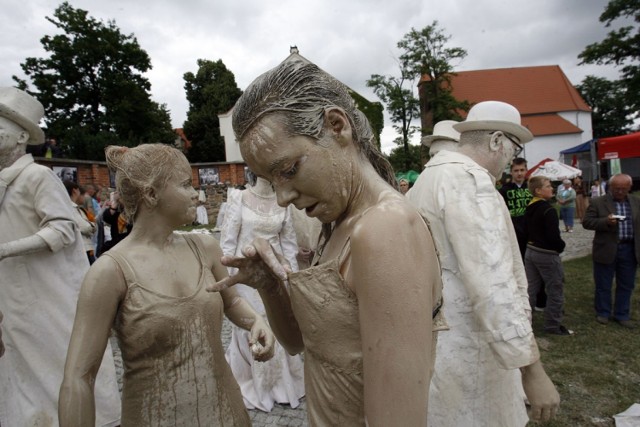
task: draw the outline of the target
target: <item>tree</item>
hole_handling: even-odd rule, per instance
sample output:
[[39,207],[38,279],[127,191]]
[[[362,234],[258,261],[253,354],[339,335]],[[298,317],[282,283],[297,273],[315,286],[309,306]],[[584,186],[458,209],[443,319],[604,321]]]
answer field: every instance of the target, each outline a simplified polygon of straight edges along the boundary
[[[412,119],[420,117],[419,101],[413,94],[413,82],[408,75],[405,70],[401,65],[400,70],[400,77],[386,76],[374,74],[366,83],[368,87],[372,87],[374,92],[387,106],[387,110],[391,116],[390,120],[394,123],[393,127],[402,137],[394,141],[403,147],[404,169],[409,171],[411,161],[409,140],[416,130],[416,126],[411,126]],[[409,83],[409,88],[405,87],[405,83]]]
[[455,75],[452,63],[457,60],[463,60],[467,55],[466,49],[458,47],[445,47],[451,37],[445,34],[443,30],[438,27],[438,20],[419,31],[412,28],[397,45],[404,53],[399,57],[410,75],[419,79],[422,116],[422,135],[431,134],[435,123],[444,120],[462,120],[459,111],[468,111],[470,104],[466,100],[459,101],[452,95],[451,78]]
[[428,156],[428,148],[425,152],[425,147],[421,145],[409,145],[408,150],[408,157],[405,153],[403,146],[397,141],[399,146],[392,149],[389,154],[388,159],[395,171],[401,171],[406,172],[410,170],[413,170],[417,172],[421,172],[423,168],[423,164],[427,162],[422,160]]
[[[471,105],[466,101],[458,101],[452,96],[451,79],[453,72],[452,61],[466,57],[466,51],[461,48],[449,48],[445,46],[450,37],[445,35],[442,29],[438,29],[438,24],[436,20],[432,24],[419,31],[412,28],[396,46],[403,51],[399,58],[399,76],[385,76],[374,74],[367,82],[367,86],[372,87],[376,95],[385,103],[394,127],[402,137],[399,142],[403,147],[404,169],[409,170],[409,164],[413,161],[419,162],[420,158],[414,159],[410,155],[420,150],[410,150],[409,138],[420,128],[410,125],[413,119],[422,118],[422,135],[432,133],[433,123],[447,119],[460,120],[459,110],[467,111]],[[416,81],[420,81],[421,100],[417,98],[414,93]]]
[[62,34],[42,37],[41,43],[50,56],[46,58],[28,58],[20,66],[38,91],[29,91],[26,81],[13,76],[19,87],[33,94],[45,107],[48,134],[55,137],[65,145],[70,156],[81,159],[104,160],[104,144],[134,145],[145,142],[157,142],[172,143],[175,137],[172,131],[168,111],[164,105],[159,105],[150,98],[150,83],[142,74],[152,68],[150,60],[133,35],[123,35],[113,21],[104,23],[89,16],[87,10],[75,9],[65,1],[54,11],[54,17],[45,18],[63,32]]
[[613,65],[620,68],[621,75],[620,84],[624,92],[624,98],[629,107],[633,117],[638,117],[640,109],[640,0],[610,0],[599,19],[606,27],[610,27],[615,20],[632,18],[635,24],[625,26],[609,32],[605,39],[600,42],[588,45],[578,57],[582,60],[579,64]]
[[610,81],[604,78],[592,76],[587,76],[577,88],[583,98],[592,108],[592,120],[593,134],[594,138],[598,138],[618,135],[630,130],[633,124],[631,117],[632,111],[626,101],[626,90],[621,81]]
[[191,72],[184,73],[186,96],[189,103],[189,109],[187,113],[187,119],[184,124],[184,131],[188,139],[192,142],[192,146],[187,155],[190,161],[195,162],[226,161],[224,141],[220,133],[218,114],[227,112],[231,109],[242,94],[236,83],[234,74],[226,68],[221,59],[215,62],[208,60],[200,59],[197,61],[198,69],[195,75]]
[[350,89],[348,89],[350,95],[354,101],[356,106],[367,118],[371,126],[376,137],[377,147],[380,151],[381,146],[380,142],[380,138],[384,125],[384,117],[383,113],[384,109],[382,105],[378,102],[371,102],[354,91]]

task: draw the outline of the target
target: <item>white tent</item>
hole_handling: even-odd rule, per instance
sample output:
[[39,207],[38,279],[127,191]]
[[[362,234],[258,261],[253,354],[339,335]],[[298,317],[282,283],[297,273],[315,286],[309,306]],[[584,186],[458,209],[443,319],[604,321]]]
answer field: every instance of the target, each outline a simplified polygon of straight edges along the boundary
[[545,159],[530,170],[529,177],[536,176],[544,176],[553,181],[558,181],[566,179],[571,179],[582,175],[582,171],[579,169],[555,160]]

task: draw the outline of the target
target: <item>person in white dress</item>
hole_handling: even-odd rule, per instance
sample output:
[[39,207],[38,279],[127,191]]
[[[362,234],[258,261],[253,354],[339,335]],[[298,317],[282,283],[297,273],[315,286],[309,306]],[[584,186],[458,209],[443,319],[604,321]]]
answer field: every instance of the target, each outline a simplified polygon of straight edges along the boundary
[[[296,258],[298,251],[290,206],[286,208],[278,206],[275,193],[270,183],[262,178],[256,178],[254,185],[250,185],[244,190],[233,190],[229,192],[220,241],[224,255],[240,256],[242,249],[256,238],[262,238],[268,241],[277,252],[285,257],[293,272],[299,270]],[[287,403],[295,409],[304,395],[304,373],[303,362],[300,355],[291,356],[277,342],[274,356],[269,362],[254,362],[248,343],[249,337],[245,331],[233,326],[231,340],[226,353],[226,358],[241,389],[247,409],[257,409],[267,412],[272,410],[274,403]],[[266,318],[265,309],[257,290],[244,285],[234,287],[242,297],[252,305],[255,310]],[[235,274],[236,269],[229,268],[230,274]]]

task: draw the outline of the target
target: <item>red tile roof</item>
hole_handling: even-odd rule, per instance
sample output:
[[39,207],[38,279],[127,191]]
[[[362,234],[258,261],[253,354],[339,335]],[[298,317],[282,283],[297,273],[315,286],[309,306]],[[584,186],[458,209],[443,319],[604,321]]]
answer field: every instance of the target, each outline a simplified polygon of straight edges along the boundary
[[583,130],[556,114],[545,114],[541,115],[530,115],[522,116],[522,124],[530,130],[534,136],[556,135],[563,134],[569,134],[582,133]]
[[460,100],[469,100],[472,104],[488,100],[497,100],[509,103],[515,106],[522,115],[563,112],[561,111],[592,111],[558,65],[540,66],[482,70],[458,72],[452,78],[453,95]]
[[[506,102],[514,106],[520,111],[523,124],[536,136],[581,133],[581,129],[555,113],[569,111],[581,111],[590,112],[591,108],[585,102],[558,65],[540,66],[482,70],[458,72],[451,79],[453,94],[456,99],[469,101],[472,105],[482,101],[495,100]],[[467,113],[461,112],[463,119]]]

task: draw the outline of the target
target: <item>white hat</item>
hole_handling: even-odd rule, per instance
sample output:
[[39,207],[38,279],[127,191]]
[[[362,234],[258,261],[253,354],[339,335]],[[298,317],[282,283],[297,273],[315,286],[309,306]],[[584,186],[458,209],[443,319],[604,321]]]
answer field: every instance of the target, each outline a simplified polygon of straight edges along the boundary
[[30,137],[26,144],[33,145],[38,145],[44,143],[44,133],[39,126],[39,122],[44,116],[44,109],[41,103],[29,94],[21,90],[11,87],[0,87],[0,117],[4,117],[14,122],[23,128],[29,133]]
[[532,140],[533,136],[529,130],[521,125],[521,119],[520,114],[516,108],[509,104],[498,101],[485,101],[474,105],[470,110],[465,121],[458,123],[452,127],[461,133],[469,131],[481,130],[502,131],[516,137],[522,144]]
[[444,120],[437,123],[434,127],[432,135],[422,137],[421,143],[429,148],[433,142],[437,140],[443,140],[450,141],[459,142],[460,133],[453,129],[453,125],[459,122],[452,120]]

